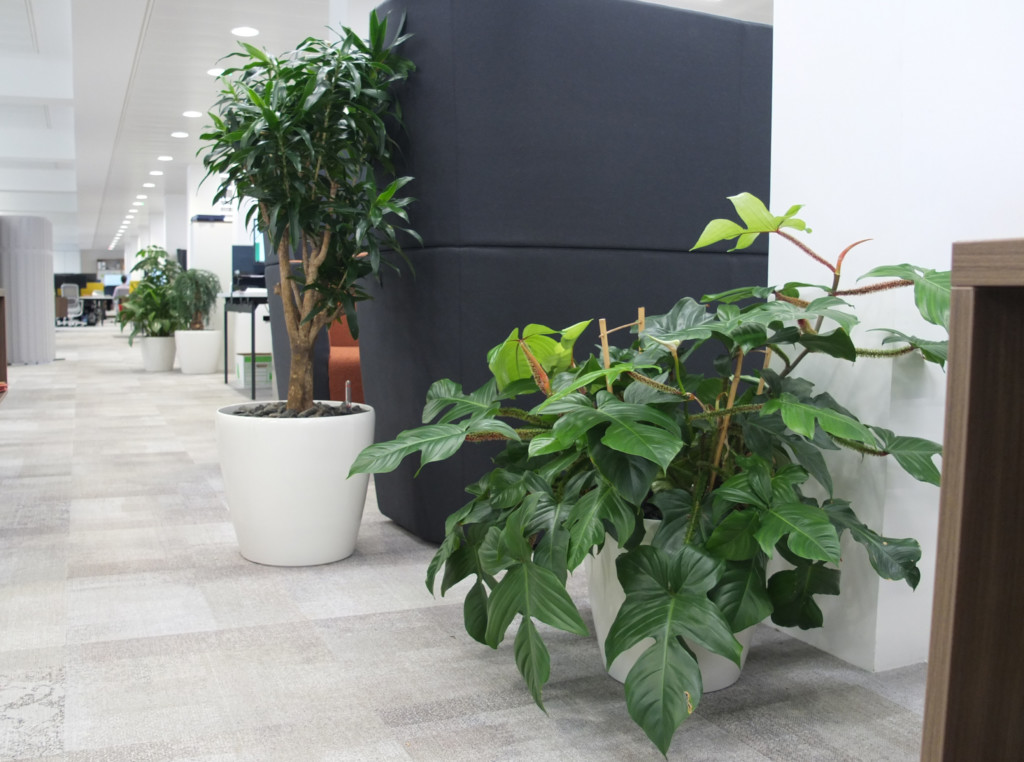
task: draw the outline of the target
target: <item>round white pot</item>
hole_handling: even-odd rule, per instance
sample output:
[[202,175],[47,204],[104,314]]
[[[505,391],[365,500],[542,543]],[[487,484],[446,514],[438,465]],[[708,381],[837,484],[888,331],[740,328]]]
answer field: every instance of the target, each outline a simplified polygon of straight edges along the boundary
[[175,339],[179,366],[182,374],[210,374],[222,370],[221,358],[223,343],[223,333],[219,330],[180,330],[175,332]]
[[152,337],[148,336],[140,339],[143,364],[144,370],[150,372],[164,372],[169,371],[173,368],[176,351],[175,340],[173,336],[165,337]]
[[254,418],[231,415],[243,404],[218,409],[216,417],[217,442],[227,502],[242,556],[253,562],[277,566],[307,566],[335,562],[353,554],[365,500],[369,476],[365,473],[346,478],[357,455],[373,441],[375,416],[373,408],[362,404],[363,413],[332,417],[297,419]]
[[[617,577],[615,560],[623,551],[618,548],[614,539],[608,536],[602,550],[595,555],[588,555],[584,562],[587,575],[591,607],[602,663],[606,663],[605,652],[605,641],[612,624],[625,598],[625,593]],[[687,645],[695,654],[701,671],[704,694],[733,685],[739,678],[752,640],[755,627],[750,627],[734,635],[742,646],[740,667],[730,660],[687,641]],[[623,684],[629,672],[641,654],[655,642],[649,638],[637,644],[619,655],[608,669],[609,675]],[[659,522],[646,520],[647,531],[644,542],[650,542]]]

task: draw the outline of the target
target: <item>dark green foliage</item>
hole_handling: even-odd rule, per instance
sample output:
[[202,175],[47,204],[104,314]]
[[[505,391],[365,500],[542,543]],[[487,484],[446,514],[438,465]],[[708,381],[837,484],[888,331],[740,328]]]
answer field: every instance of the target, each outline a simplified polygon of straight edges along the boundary
[[139,335],[151,337],[169,337],[184,324],[175,306],[172,294],[172,284],[182,271],[177,261],[169,257],[166,251],[156,246],[150,246],[137,253],[138,260],[131,272],[141,274],[141,278],[122,305],[118,318],[121,328],[130,325],[129,344]]
[[[500,438],[508,443],[494,470],[468,489],[473,499],[449,517],[446,537],[427,571],[428,588],[444,568],[442,593],[458,580],[477,577],[466,599],[466,628],[473,637],[496,647],[517,615],[523,616],[515,643],[515,659],[538,705],[550,662],[534,620],[572,632],[583,632],[582,624],[564,583],[589,553],[611,541],[623,549],[616,571],[627,596],[606,640],[607,661],[647,637],[654,640],[626,677],[625,693],[629,712],[664,754],[678,725],[692,713],[702,696],[701,674],[686,641],[738,662],[741,649],[732,634],[769,617],[782,626],[821,627],[823,617],[814,596],[839,594],[840,537],[845,531],[864,548],[878,575],[917,586],[920,549],[915,540],[882,537],[860,522],[849,503],[836,498],[823,450],[850,449],[850,457],[888,457],[916,479],[937,485],[939,445],[863,424],[836,400],[793,373],[809,353],[847,365],[863,355],[849,335],[858,320],[850,304],[838,297],[841,257],[834,265],[807,251],[833,274],[833,285],[735,289],[704,305],[684,297],[667,314],[649,317],[630,345],[613,348],[608,368],[596,356],[573,362],[573,346],[586,322],[560,332],[537,324],[515,331],[487,357],[494,379],[468,395],[452,380],[437,381],[429,391],[423,426],[363,450],[352,471],[378,473],[393,470],[405,456],[418,452],[423,464],[450,456],[467,441]],[[744,225],[721,219],[710,224],[699,245],[736,237],[740,249],[758,234],[805,230],[795,207],[781,217],[772,216],[756,198],[743,194],[732,199]],[[915,286],[917,306],[938,325],[948,313],[948,276],[903,265],[878,272]],[[699,347],[719,349],[718,373],[699,374],[687,369],[685,360]],[[907,346],[932,361],[945,360],[943,342]],[[526,411],[515,409],[516,397],[541,392],[546,398]],[[642,543],[646,518],[661,519],[649,545]],[[778,553],[787,566],[768,577],[767,561]],[[776,361],[766,368],[763,356],[769,349]]]

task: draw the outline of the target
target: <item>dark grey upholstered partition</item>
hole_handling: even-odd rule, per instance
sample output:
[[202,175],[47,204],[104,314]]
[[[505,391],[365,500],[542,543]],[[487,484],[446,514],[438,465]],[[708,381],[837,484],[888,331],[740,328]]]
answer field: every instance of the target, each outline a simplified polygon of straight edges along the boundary
[[[688,253],[707,220],[732,214],[726,196],[746,190],[768,200],[770,156],[771,28],[625,0],[391,0],[380,10],[407,16],[406,30],[415,36],[403,47],[419,68],[400,93],[407,131],[400,171],[414,176],[412,223],[424,238],[424,246],[408,248],[417,273],[386,277],[374,300],[360,305],[362,365],[367,401],[377,409],[377,441],[419,424],[426,390],[435,379],[449,377],[471,390],[488,379],[485,354],[514,328],[536,321],[559,329],[583,319],[605,317],[612,326],[633,321],[638,305],[657,315],[685,295],[696,296],[740,285],[766,282],[766,242],[744,254]],[[425,467],[415,479],[413,461],[375,480],[381,512],[422,538],[440,541],[445,517],[468,500],[462,489],[484,472],[491,452],[483,448]],[[596,323],[578,344],[583,353],[597,342]]]

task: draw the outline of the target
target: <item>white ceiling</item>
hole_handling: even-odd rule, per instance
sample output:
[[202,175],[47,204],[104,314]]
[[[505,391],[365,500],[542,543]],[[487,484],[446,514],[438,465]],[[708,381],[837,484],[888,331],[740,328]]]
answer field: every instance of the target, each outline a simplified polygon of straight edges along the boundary
[[[306,36],[326,34],[326,27],[344,23],[358,28],[362,18],[345,19],[345,12],[373,4],[363,0],[41,0],[0,0],[0,214],[39,215],[52,220],[56,253],[108,248],[137,195],[148,195],[126,236],[128,241],[149,225],[149,215],[163,215],[165,194],[186,194],[186,166],[197,163],[198,138],[218,91],[216,79],[205,73],[238,44],[230,29],[243,24],[261,30],[251,42],[276,53],[290,48]],[[648,0],[654,2],[771,24],[772,0]],[[188,109],[205,115],[194,120],[181,116]],[[171,131],[188,131],[188,139],[171,138]],[[159,155],[173,156],[173,162],[156,161]],[[151,170],[164,170],[163,177],[148,176]],[[141,185],[152,180],[157,187],[147,190]]]

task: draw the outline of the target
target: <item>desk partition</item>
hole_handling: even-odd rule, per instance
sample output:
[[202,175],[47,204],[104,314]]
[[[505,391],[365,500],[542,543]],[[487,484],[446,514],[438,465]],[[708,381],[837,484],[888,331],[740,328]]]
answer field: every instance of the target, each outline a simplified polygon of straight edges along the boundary
[[[640,305],[650,314],[668,310],[679,298],[766,282],[768,246],[763,240],[743,254],[688,252],[708,220],[733,214],[726,197],[746,190],[769,200],[772,40],[770,27],[661,6],[624,0],[392,0],[381,7],[395,18],[405,12],[410,38],[401,49],[418,67],[399,92],[406,128],[398,170],[415,178],[409,186],[411,223],[425,243],[407,247],[416,272],[386,273],[373,301],[360,304],[360,351],[366,401],[376,408],[378,441],[418,425],[430,381],[447,376],[472,389],[487,377],[485,351],[506,338],[512,328],[538,321],[557,329],[588,318],[606,318],[612,326],[632,321]],[[416,462],[375,478],[381,512],[424,539],[441,540],[445,518],[469,499],[462,489],[486,470],[490,450],[473,448],[441,463],[430,464],[415,477]],[[597,342],[596,327],[577,342],[583,353]]]
[[1021,380],[1024,376],[1024,239],[956,244],[953,248],[951,321],[937,563],[921,761],[926,762],[1020,759],[1024,746],[1024,655],[1021,648],[1021,625],[1024,621],[1024,441],[1024,399],[1021,394]]

